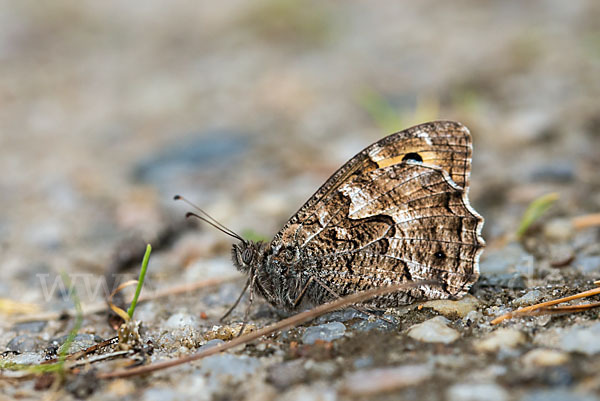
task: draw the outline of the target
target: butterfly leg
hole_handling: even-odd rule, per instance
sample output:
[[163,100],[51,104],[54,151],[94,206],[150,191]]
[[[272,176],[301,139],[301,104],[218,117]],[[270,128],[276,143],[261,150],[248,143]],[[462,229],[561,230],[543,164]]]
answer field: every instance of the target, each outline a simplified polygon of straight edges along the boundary
[[251,279],[248,280],[250,288],[249,293],[249,300],[248,305],[245,311],[241,329],[240,330],[237,336],[238,337],[242,335],[246,326],[247,321],[249,316],[249,312],[253,301],[254,291],[254,287],[256,275],[254,273],[251,278]]
[[242,291],[234,303],[228,310],[219,320],[221,322],[228,316],[230,315],[232,311],[236,308],[248,288],[249,284],[250,284],[251,280],[249,277]]
[[307,282],[304,286],[300,293],[296,298],[293,304],[294,307],[297,307],[300,302],[305,294],[309,286],[314,279],[314,276],[310,276],[309,280]]

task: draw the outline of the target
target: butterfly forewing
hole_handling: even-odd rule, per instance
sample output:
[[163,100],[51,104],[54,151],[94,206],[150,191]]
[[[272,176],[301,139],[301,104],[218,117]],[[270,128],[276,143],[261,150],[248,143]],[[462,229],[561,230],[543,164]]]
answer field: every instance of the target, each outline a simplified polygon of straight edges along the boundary
[[484,243],[480,235],[483,219],[470,207],[466,196],[471,159],[471,140],[468,130],[457,122],[434,122],[417,126],[386,137],[362,151],[343,166],[323,185],[289,221],[270,244],[275,256],[283,247],[299,249],[294,269],[309,277],[313,275],[339,295],[387,284],[435,278],[439,283],[388,296],[378,301],[379,305],[394,305],[404,303],[416,298],[444,298],[462,296],[478,277],[478,258]]

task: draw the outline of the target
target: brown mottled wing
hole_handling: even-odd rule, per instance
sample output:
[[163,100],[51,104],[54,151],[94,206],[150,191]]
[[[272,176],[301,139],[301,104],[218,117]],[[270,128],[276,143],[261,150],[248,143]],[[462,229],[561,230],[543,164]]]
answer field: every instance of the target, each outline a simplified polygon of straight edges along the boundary
[[275,237],[271,245],[275,250],[285,243],[299,248],[302,265],[295,268],[316,276],[341,295],[381,285],[424,279],[437,279],[440,284],[412,290],[380,300],[380,305],[395,305],[417,298],[445,298],[462,296],[478,277],[478,259],[484,244],[480,235],[483,219],[469,206],[467,194],[472,149],[470,135],[465,127],[455,122],[434,122],[419,125],[386,137],[365,149],[340,168],[306,203]]

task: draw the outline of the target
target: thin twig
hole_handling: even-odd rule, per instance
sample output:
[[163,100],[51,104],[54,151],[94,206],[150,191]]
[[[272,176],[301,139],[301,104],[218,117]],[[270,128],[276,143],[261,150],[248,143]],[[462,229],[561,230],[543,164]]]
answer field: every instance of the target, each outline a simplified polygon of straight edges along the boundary
[[[600,294],[600,286],[574,295],[553,300],[518,309],[500,316],[491,321],[491,324],[495,325],[503,321],[517,316],[532,315],[538,315],[545,311],[552,311],[558,308],[549,308],[551,306],[570,301]],[[572,312],[576,309],[585,310],[581,308],[587,305],[573,305]],[[559,307],[563,309],[568,307]],[[585,308],[589,309],[590,307]]]
[[417,281],[417,282],[387,286],[356,293],[316,307],[307,311],[302,312],[268,326],[235,338],[229,341],[184,357],[143,366],[96,374],[97,379],[107,379],[129,377],[152,372],[195,361],[211,355],[216,354],[235,347],[255,340],[263,336],[291,327],[299,325],[331,311],[345,307],[352,304],[359,303],[374,297],[398,291],[403,289],[412,288],[424,285],[436,284],[438,282],[432,281]]
[[589,214],[576,217],[571,220],[572,226],[576,229],[582,229],[595,226],[600,226],[600,213],[596,213],[592,214]]
[[66,368],[73,368],[84,365],[108,359],[110,359],[135,353],[135,350],[131,349],[132,350],[128,350],[116,351],[111,353],[99,355],[83,360],[73,362],[67,365]]
[[595,303],[590,303],[578,305],[556,306],[548,308],[544,308],[541,310],[550,313],[566,313],[570,312],[571,313],[584,311],[595,308],[600,306],[600,302],[593,302]]

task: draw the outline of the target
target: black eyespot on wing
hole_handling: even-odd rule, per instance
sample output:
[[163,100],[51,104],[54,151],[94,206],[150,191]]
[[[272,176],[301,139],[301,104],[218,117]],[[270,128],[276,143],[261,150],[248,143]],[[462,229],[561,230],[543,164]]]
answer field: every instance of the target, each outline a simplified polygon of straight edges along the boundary
[[406,161],[408,160],[416,162],[423,162],[423,160],[421,156],[417,153],[415,153],[411,152],[404,155],[404,156],[402,159],[402,161]]
[[438,251],[433,255],[438,259],[444,259],[446,258],[446,254],[442,251]]

